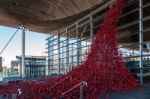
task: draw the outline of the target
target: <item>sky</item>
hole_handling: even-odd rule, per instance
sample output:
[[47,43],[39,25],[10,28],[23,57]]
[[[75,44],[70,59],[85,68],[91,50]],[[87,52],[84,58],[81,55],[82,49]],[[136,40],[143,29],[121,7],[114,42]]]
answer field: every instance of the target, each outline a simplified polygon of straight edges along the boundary
[[[44,34],[40,33],[33,32],[29,31],[26,31],[26,53],[25,51],[26,55],[38,56],[45,55],[46,55],[46,48],[45,50],[46,46],[46,39],[48,36]],[[7,66],[10,67],[10,64],[11,60],[16,60],[16,56],[19,55],[21,55],[21,44],[22,32],[20,29],[15,36],[9,44],[5,50],[1,55],[2,58],[3,56],[3,66]],[[17,29],[16,28],[12,28],[8,27],[0,26],[0,51],[2,50],[8,41]]]

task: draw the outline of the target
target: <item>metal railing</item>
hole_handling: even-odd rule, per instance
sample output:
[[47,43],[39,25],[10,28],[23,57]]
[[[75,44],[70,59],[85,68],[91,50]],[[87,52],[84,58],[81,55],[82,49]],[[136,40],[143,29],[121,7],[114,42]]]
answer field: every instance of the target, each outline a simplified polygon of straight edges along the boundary
[[84,95],[83,97],[83,90],[84,86],[87,86],[87,82],[83,81],[82,82],[76,85],[65,92],[61,94],[61,98],[63,98],[65,94],[69,93],[71,91],[80,86],[80,99],[83,99]]
[[50,87],[51,90],[53,88],[65,81],[69,79],[70,81],[72,78],[73,77],[70,76],[66,77],[66,78],[62,80]]

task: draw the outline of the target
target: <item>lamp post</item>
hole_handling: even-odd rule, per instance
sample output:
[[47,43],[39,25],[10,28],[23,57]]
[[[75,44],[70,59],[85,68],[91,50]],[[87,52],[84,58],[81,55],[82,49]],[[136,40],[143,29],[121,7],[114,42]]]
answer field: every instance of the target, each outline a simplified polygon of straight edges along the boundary
[[25,76],[25,29],[26,29],[24,25],[22,27],[22,50],[21,63],[22,68],[21,69],[22,72],[21,73],[22,78],[26,77]]

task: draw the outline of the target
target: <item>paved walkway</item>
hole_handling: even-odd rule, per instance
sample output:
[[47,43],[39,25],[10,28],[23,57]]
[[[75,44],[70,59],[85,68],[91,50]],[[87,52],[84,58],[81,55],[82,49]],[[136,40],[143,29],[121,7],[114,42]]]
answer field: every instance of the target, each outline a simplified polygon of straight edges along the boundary
[[[144,86],[132,91],[128,92],[112,92],[110,93],[106,96],[98,97],[93,99],[150,99],[150,84],[146,84],[148,85],[144,85]],[[3,97],[0,93],[0,99],[9,99],[7,97]],[[50,98],[45,98],[48,99],[54,99],[52,98],[48,97]],[[17,98],[13,98],[11,99],[15,99]]]
[[111,93],[106,97],[108,98],[104,97],[99,98],[102,99],[150,99],[150,84],[148,85],[146,85],[142,87],[132,91],[125,93],[127,92],[121,92]]

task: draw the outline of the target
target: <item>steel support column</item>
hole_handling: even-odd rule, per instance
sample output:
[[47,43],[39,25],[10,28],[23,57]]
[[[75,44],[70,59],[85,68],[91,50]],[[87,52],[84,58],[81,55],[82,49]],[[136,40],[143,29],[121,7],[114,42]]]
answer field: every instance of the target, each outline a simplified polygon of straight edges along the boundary
[[71,57],[72,61],[72,63],[71,70],[73,68],[74,64],[74,58],[73,60],[74,56],[73,58],[74,54],[74,50],[73,43],[71,47],[72,51],[72,59]]
[[69,59],[69,41],[68,32],[66,28],[66,42],[67,44],[66,49],[66,53],[67,61],[66,59],[67,65],[66,64],[67,68],[66,66],[66,72],[70,70]]
[[51,40],[50,36],[47,40],[48,49],[47,47],[48,54],[47,52],[48,56],[46,59],[46,69],[45,67],[46,71],[45,69],[45,75],[49,75],[49,70],[50,62],[49,64],[50,58],[49,59],[50,53],[50,47],[49,49],[50,42],[49,41]]
[[143,0],[139,0],[139,41],[140,55],[140,60],[139,64],[140,70],[140,82],[142,85],[143,81]]
[[93,37],[93,18],[94,17],[90,16],[90,41],[92,45]]
[[77,42],[77,64],[78,66],[81,62],[81,37],[79,32],[78,23],[76,23],[76,30]]
[[48,75],[49,75],[49,67],[48,62],[48,58],[46,58],[46,63],[45,72],[45,76]]
[[53,71],[54,67],[54,43],[53,39],[54,41],[54,36],[52,36],[51,39],[51,46],[50,44],[51,48],[51,64],[50,62],[51,66],[51,71]]
[[60,33],[58,31],[58,74],[60,74]]
[[21,67],[21,72],[22,74],[21,75],[23,79],[25,76],[25,27],[23,25],[22,30],[22,52],[21,63],[22,69]]
[[61,64],[60,65],[61,69],[65,70],[64,69],[64,67],[67,65],[64,65],[64,53],[65,55],[64,50],[64,41],[61,41],[62,45],[61,43],[61,49],[62,49],[60,53],[61,53],[61,58],[60,56],[61,60],[60,62]]

